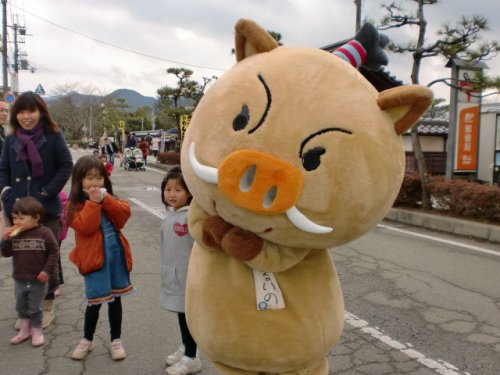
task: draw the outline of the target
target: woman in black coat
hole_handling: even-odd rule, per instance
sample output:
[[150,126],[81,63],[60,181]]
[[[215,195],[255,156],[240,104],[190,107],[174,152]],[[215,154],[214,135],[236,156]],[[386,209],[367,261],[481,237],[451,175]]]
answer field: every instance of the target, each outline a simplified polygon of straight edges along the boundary
[[[62,133],[49,114],[46,104],[40,96],[32,92],[25,92],[16,99],[11,110],[10,123],[13,130],[5,139],[0,160],[0,199],[2,200],[4,216],[8,221],[12,223],[11,209],[16,199],[27,196],[32,196],[41,202],[45,209],[45,213],[41,223],[53,231],[56,241],[59,237],[60,219],[62,208],[58,195],[65,185],[71,174],[73,164],[72,157]],[[47,326],[53,319],[52,301],[54,297],[53,292],[62,281],[62,273],[53,278],[44,306],[44,325]]]

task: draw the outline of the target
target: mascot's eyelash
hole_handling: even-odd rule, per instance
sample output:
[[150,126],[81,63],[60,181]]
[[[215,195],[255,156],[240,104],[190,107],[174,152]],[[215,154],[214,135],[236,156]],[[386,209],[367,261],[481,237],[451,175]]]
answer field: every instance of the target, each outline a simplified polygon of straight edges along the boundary
[[303,153],[305,146],[312,138],[330,131],[337,131],[348,134],[352,135],[352,132],[346,129],[340,128],[325,128],[307,137],[301,144],[299,152],[299,156],[302,160],[302,164],[306,171],[311,171],[316,169],[320,166],[321,162],[321,157],[326,151],[324,147],[316,147],[311,149],[304,153]]
[[349,130],[342,128],[326,128],[318,131],[317,132],[310,135],[303,141],[302,142],[299,151],[299,157],[302,158],[304,149],[306,144],[313,138],[319,135],[332,131],[336,131],[351,135],[353,134],[353,132]]
[[247,133],[251,134],[254,132],[262,125],[266,118],[270,109],[272,101],[272,98],[271,91],[265,81],[262,75],[260,74],[259,73],[258,77],[265,89],[267,98],[267,102],[265,110],[260,120],[256,126]]

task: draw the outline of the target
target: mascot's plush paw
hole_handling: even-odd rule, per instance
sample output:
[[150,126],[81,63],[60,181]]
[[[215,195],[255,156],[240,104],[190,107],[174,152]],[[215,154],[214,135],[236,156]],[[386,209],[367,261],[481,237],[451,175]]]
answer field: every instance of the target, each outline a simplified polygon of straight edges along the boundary
[[241,261],[248,261],[252,259],[262,251],[263,245],[263,240],[253,233],[242,229],[238,227],[232,227],[222,239],[222,249],[229,255]]
[[204,220],[202,227],[202,238],[204,243],[208,246],[217,248],[222,249],[221,244],[223,238],[226,234],[233,226],[225,221],[224,219],[218,216],[211,216]]
[[367,53],[367,61],[362,65],[371,70],[379,70],[382,65],[388,65],[388,58],[383,49],[389,42],[389,38],[385,34],[380,34],[375,26],[370,23],[365,23],[354,37],[354,39],[363,45]]

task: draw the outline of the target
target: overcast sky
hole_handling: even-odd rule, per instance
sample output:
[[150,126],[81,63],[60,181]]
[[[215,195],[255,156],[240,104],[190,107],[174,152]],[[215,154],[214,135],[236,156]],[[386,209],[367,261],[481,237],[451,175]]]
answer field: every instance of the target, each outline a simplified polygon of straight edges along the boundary
[[[107,93],[119,88],[133,89],[144,95],[155,97],[157,89],[167,84],[172,86],[175,81],[166,74],[166,68],[183,67],[193,70],[198,81],[204,76],[221,75],[236,62],[230,52],[233,45],[234,25],[239,18],[251,18],[266,29],[281,32],[283,44],[312,47],[321,47],[350,37],[354,34],[355,10],[354,0],[104,0],[8,0],[8,26],[16,23],[27,28],[26,43],[20,45],[21,51],[26,52],[30,64],[36,68],[35,73],[19,71],[19,91],[34,90],[40,83],[49,95],[57,86],[76,83]],[[426,14],[429,24],[427,36],[429,40],[436,40],[435,30],[444,22],[454,23],[463,15],[477,14],[486,17],[490,24],[490,31],[483,34],[484,38],[500,40],[499,0],[442,0],[440,4],[426,7]],[[439,57],[424,59],[420,80],[424,85],[435,79],[450,76],[450,69],[444,68],[446,61]],[[410,82],[411,60],[391,54],[387,70],[406,83]],[[377,21],[382,17],[381,0],[364,0],[363,15]],[[395,32],[386,32],[393,39],[415,38],[417,29],[405,28]],[[493,76],[500,76],[500,56],[487,62],[490,68],[487,73]],[[448,88],[441,83],[432,87],[437,97],[449,98]],[[414,2],[406,0],[401,2],[409,9],[414,10]],[[13,40],[13,30],[9,28],[9,40]],[[12,59],[12,44],[8,52]]]

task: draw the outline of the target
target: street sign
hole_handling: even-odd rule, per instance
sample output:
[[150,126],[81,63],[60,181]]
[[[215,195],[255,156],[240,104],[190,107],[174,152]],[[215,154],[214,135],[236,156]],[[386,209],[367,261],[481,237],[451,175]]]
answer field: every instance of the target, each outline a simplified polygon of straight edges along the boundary
[[11,92],[7,92],[4,96],[4,100],[8,103],[10,104],[14,102],[15,98],[15,95]]
[[39,95],[45,95],[45,91],[41,84],[38,84],[38,85],[35,90],[34,92]]

